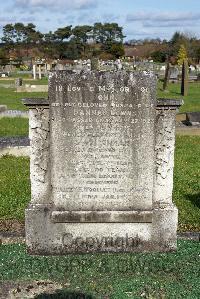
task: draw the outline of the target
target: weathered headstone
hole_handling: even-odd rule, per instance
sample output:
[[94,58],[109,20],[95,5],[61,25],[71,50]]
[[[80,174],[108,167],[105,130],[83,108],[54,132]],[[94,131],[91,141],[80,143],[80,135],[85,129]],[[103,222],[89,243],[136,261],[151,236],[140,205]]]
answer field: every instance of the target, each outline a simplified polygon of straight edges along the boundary
[[23,84],[23,79],[21,78],[16,78],[15,81],[15,87],[21,87]]
[[198,125],[199,127],[200,123],[200,112],[190,112],[186,113],[186,123],[189,125],[194,125],[192,126]]
[[7,109],[7,105],[0,105],[0,113],[2,113],[6,111]]
[[181,89],[181,95],[183,96],[187,96],[188,94],[188,60],[186,59],[184,59],[182,66],[182,74]]
[[43,78],[42,77],[41,68],[41,64],[38,65],[38,69],[39,79]]
[[33,64],[33,79],[36,80],[37,78],[37,64]]
[[167,62],[167,66],[165,72],[165,76],[163,84],[163,91],[165,91],[166,93],[169,82],[170,76],[170,62]]
[[117,70],[122,70],[123,66],[121,60],[119,59],[118,58],[115,62],[116,71]]
[[91,70],[99,70],[99,59],[94,57],[94,58],[91,59]]
[[178,82],[179,78],[179,69],[176,67],[171,67],[170,70],[170,77],[169,82],[176,83],[174,82]]
[[156,100],[156,78],[152,72],[83,72],[79,74],[68,71],[59,71],[50,73],[49,84],[49,100],[41,99],[28,99],[23,101],[30,109],[31,171],[31,180],[32,196],[30,205],[26,210],[26,241],[30,254],[63,254],[72,252],[120,252],[143,251],[167,251],[176,250],[177,209],[172,202],[175,125],[176,108],[182,104],[177,100]]

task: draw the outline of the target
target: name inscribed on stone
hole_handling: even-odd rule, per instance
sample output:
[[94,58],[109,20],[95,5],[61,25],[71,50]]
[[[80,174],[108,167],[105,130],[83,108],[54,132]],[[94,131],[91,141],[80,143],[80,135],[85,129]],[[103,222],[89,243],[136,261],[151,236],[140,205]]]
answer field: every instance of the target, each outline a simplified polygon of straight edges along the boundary
[[92,72],[77,74],[70,72],[58,72],[51,75],[49,86],[51,133],[51,158],[52,168],[51,172],[52,194],[52,199],[56,207],[68,210],[130,210],[151,208],[152,202],[154,151],[155,93],[155,77],[150,73],[140,73],[136,74],[123,72],[115,73],[104,73]]

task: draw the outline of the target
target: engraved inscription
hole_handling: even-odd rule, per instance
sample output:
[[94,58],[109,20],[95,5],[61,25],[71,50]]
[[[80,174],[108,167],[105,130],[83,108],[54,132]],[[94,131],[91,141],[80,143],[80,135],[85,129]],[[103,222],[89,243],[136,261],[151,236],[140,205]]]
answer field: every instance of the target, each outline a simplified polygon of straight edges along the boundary
[[[133,80],[128,73],[122,82],[115,74],[110,74],[110,78],[99,75],[98,79],[88,74],[86,79],[76,74],[73,78],[60,74],[60,78],[55,78],[50,87],[57,92],[56,97],[50,97],[51,113],[51,126],[52,130],[51,137],[53,141],[52,152],[53,162],[52,177],[52,197],[56,206],[71,209],[116,209],[133,209],[142,208],[144,200],[146,208],[151,207],[152,201],[154,129],[155,115],[155,96],[152,88],[144,86],[140,75]],[[151,75],[147,78],[152,81]]]
[[73,237],[73,235],[69,233],[63,235],[62,242],[64,247],[68,249],[73,249],[74,251],[82,249],[82,250],[85,249],[89,251],[92,250],[96,249],[103,250],[108,250],[113,248],[117,248],[122,250],[124,249],[133,248],[137,248],[140,244],[141,246],[142,242],[141,240],[137,235],[135,238],[131,237],[129,237],[127,233],[125,236],[107,237],[109,236],[99,237],[82,237],[84,236]]

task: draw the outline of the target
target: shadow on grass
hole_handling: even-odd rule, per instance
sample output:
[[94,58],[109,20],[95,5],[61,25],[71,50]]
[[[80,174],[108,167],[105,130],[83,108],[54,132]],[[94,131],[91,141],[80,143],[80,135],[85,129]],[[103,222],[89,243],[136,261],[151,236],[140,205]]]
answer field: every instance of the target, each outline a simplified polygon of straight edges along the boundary
[[89,295],[79,292],[74,292],[66,290],[59,290],[54,293],[55,294],[50,294],[44,293],[36,296],[35,299],[96,299],[93,296]]
[[185,196],[186,200],[190,201],[192,204],[200,209],[200,193],[196,193],[198,194],[191,194],[193,195],[189,194]]

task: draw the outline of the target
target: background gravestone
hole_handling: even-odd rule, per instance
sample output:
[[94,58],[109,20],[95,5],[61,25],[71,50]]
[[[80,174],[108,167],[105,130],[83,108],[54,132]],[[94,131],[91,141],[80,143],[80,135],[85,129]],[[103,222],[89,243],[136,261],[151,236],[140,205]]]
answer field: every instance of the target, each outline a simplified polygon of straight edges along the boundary
[[165,74],[163,85],[163,91],[167,91],[168,86],[170,77],[170,63],[168,60],[167,64]]
[[17,87],[21,87],[23,84],[23,79],[21,78],[16,78],[15,81],[15,86]]
[[167,99],[156,101],[156,79],[153,72],[140,72],[134,73],[122,71],[114,72],[82,72],[78,74],[71,71],[58,71],[51,73],[49,81],[49,100],[41,99],[26,99],[25,103],[30,109],[31,169],[31,180],[32,196],[30,205],[26,210],[26,239],[29,252],[35,254],[64,254],[70,252],[110,252],[155,250],[167,251],[176,249],[177,210],[172,201],[175,123],[176,108],[181,105],[180,101]]
[[192,125],[195,126],[195,125],[199,126],[200,124],[200,112],[190,112],[186,113],[186,122],[188,125]]
[[91,61],[91,70],[98,70],[99,68],[99,59],[97,58],[92,58]]
[[189,77],[188,70],[188,60],[186,59],[184,59],[182,66],[182,73],[181,88],[181,95],[183,96],[187,96],[188,94],[188,75]]

